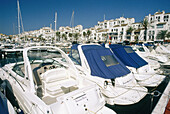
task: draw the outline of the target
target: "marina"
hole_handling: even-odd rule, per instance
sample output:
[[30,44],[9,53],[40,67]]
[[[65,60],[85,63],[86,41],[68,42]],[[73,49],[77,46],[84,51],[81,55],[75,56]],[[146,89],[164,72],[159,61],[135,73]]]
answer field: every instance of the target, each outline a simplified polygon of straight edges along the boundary
[[[43,0],[40,2],[35,1],[17,0],[15,1],[1,1],[5,7],[0,7],[3,12],[0,17],[4,16],[0,22],[3,27],[0,27],[0,56],[0,114],[170,114],[170,18],[169,7],[166,0],[163,0],[161,4],[164,5],[165,10],[160,11],[157,6],[162,7],[155,1],[154,3],[149,1],[145,4],[140,0],[137,6],[133,0],[126,3],[118,1],[91,1],[87,0],[77,1],[47,1]],[[17,12],[11,12],[17,5]],[[67,20],[69,13],[71,16],[71,20]],[[147,10],[140,9],[145,6]],[[13,33],[11,30],[11,25],[13,25]],[[69,27],[67,21],[71,21]],[[17,23],[12,21],[17,19]],[[97,24],[92,23],[92,21],[97,22]],[[144,17],[139,19],[140,15]],[[18,30],[17,34],[14,29]],[[133,18],[132,14],[136,14]],[[146,11],[149,13],[146,16]],[[11,8],[6,9],[7,6]]]

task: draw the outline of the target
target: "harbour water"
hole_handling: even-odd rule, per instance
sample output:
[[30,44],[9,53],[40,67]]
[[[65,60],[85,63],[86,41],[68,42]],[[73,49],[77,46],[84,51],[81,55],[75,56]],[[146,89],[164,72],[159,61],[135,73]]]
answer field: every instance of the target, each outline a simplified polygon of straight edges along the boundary
[[[163,93],[168,83],[170,78],[169,77],[170,69],[166,69],[166,75],[167,75],[165,80],[157,87],[153,88],[148,88],[149,91],[147,96],[144,97],[141,101],[137,103],[132,105],[124,106],[117,105],[111,106],[107,104],[105,105],[108,107],[114,110],[116,113],[121,114],[151,114],[158,101]],[[0,60],[1,66],[1,67],[8,63],[15,63],[23,60],[22,56],[21,55],[11,54],[9,55],[4,58]],[[32,53],[32,56],[36,56],[35,54],[37,53]],[[164,68],[161,69],[165,70]],[[9,97],[11,96],[6,96]]]

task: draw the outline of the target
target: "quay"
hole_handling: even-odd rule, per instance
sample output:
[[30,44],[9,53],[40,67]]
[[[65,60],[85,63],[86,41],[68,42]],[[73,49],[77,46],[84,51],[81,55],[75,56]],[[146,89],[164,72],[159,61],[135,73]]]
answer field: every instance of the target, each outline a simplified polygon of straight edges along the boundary
[[152,114],[163,114],[164,111],[165,113],[166,105],[167,105],[170,98],[170,82],[169,82],[161,97],[158,102],[154,109],[153,108]]

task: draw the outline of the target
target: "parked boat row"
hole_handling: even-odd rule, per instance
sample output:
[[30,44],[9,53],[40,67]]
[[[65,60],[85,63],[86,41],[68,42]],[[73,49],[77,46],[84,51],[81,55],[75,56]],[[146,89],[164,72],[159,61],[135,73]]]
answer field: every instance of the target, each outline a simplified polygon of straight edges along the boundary
[[[105,106],[105,104],[113,105],[120,105],[125,106],[135,104],[142,100],[147,94],[151,94],[147,87],[153,88],[159,86],[164,80],[166,76],[158,74],[159,72],[152,67],[149,62],[144,60],[143,57],[139,56],[130,46],[124,46],[116,44],[106,45],[102,46],[98,44],[76,44],[72,46],[68,56],[65,52],[61,50],[63,46],[59,48],[54,46],[35,46],[23,48],[23,61],[7,64],[0,69],[0,80],[6,82],[7,80],[7,87],[10,87],[10,93],[12,93],[21,109],[25,113],[57,113],[66,114],[70,113],[73,114],[84,113],[82,114],[90,113],[88,114],[95,113],[99,114],[108,113],[106,114],[116,113],[112,110]],[[165,63],[170,60],[168,58]]]

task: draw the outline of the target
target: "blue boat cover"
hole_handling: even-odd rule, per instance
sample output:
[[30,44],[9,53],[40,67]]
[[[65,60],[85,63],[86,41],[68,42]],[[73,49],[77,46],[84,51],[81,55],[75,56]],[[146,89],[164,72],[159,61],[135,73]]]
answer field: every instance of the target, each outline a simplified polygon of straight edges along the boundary
[[0,91],[0,114],[9,114],[7,102],[7,99],[4,94]]
[[80,44],[74,44],[73,46],[72,44],[71,50],[69,54],[71,57],[72,53],[72,50],[78,50],[78,45]]
[[146,43],[143,45],[148,46],[155,46],[147,43]]
[[104,47],[105,47],[105,43],[101,43],[100,45]]
[[112,44],[110,45],[109,46],[116,56],[127,66],[133,67],[135,68],[139,68],[143,66],[148,64],[145,60],[140,57],[130,46],[127,46],[117,45]]
[[129,73],[130,73],[130,71],[110,50],[110,49],[102,47],[103,46],[97,45],[83,45],[82,48],[84,54],[86,58],[88,63],[91,70],[91,74],[92,76],[96,76],[101,77],[107,79],[114,79],[114,78],[123,76]]
[[76,49],[76,51],[79,44],[75,44],[73,45],[72,45],[71,49]]
[[142,46],[142,44],[137,43],[136,45],[138,46]]

